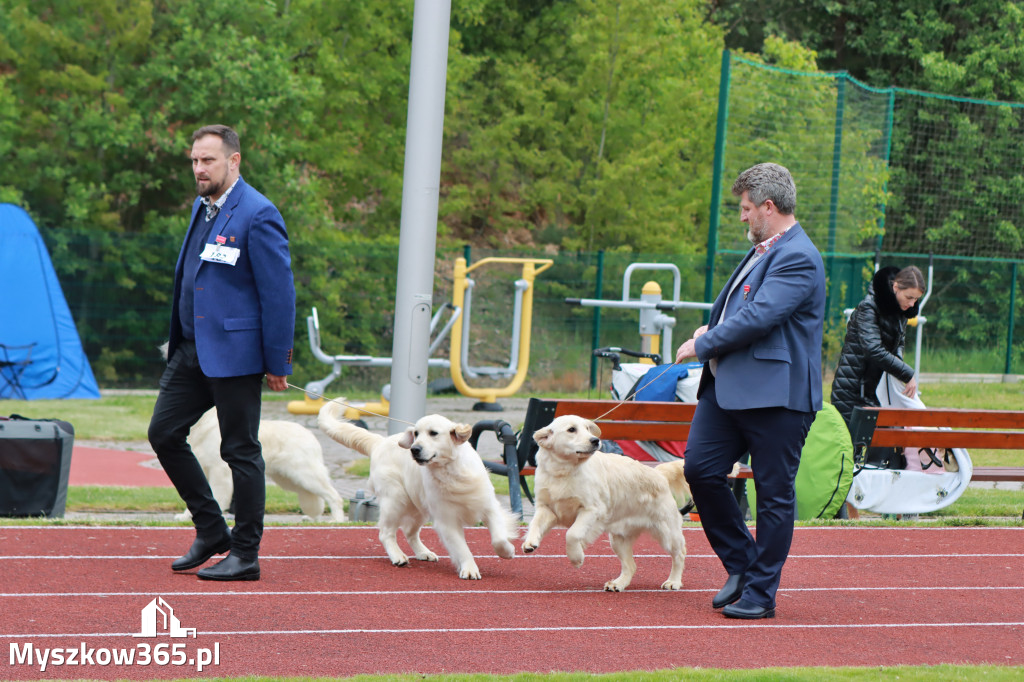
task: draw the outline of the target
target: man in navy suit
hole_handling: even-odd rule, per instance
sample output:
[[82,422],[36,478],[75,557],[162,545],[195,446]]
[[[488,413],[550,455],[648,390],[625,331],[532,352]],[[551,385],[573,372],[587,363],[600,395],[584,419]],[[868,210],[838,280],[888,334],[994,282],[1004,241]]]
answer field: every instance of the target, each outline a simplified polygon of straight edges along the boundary
[[[295,293],[286,228],[278,208],[240,177],[240,145],[237,133],[226,125],[200,127],[193,135],[191,158],[198,196],[193,205],[190,225],[175,268],[167,367],[160,381],[160,389],[149,429],[149,439],[165,471],[192,514],[197,535],[188,552],[171,564],[174,571],[196,568],[216,554],[230,553],[225,559],[198,572],[198,578],[210,580],[259,580],[258,554],[265,511],[265,468],[258,436],[263,376],[271,390],[284,391],[291,368],[295,313]],[[205,476],[187,441],[190,429],[207,410],[216,406],[221,436],[221,455],[231,468],[234,487],[235,531],[230,532]]]
[[[795,480],[803,445],[817,410],[822,408],[821,350],[825,300],[825,281],[822,257],[795,218],[796,187],[787,168],[766,162],[742,172],[731,189],[740,199],[741,221],[748,225],[748,238],[754,245],[734,272],[711,308],[709,322],[678,348],[677,363],[694,356],[705,364],[698,391],[698,400],[685,453],[685,471],[704,531],[729,575],[727,582],[711,603],[728,617],[754,619],[775,617],[776,593],[792,539],[796,515]],[[756,540],[751,536],[727,478],[735,462],[749,451],[757,499]]]

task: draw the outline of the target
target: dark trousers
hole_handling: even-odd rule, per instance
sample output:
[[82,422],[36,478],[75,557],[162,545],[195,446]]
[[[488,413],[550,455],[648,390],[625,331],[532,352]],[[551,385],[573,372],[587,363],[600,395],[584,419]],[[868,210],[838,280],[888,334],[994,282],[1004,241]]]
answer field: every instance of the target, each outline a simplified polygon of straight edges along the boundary
[[[774,607],[782,569],[790,548],[796,516],[795,479],[804,442],[815,415],[782,408],[768,408],[745,410],[725,410],[716,402],[715,381],[707,383],[695,411],[685,452],[685,472],[705,534],[729,575],[746,573],[747,581],[742,598],[763,607]],[[756,539],[751,535],[727,477],[735,463],[749,451],[757,501]]]
[[265,503],[265,467],[258,436],[261,407],[262,374],[223,378],[206,377],[200,368],[194,342],[181,342],[160,380],[160,389],[149,428],[148,436],[162,466],[192,515],[198,536],[215,539],[227,531],[222,511],[214,498],[209,484],[187,441],[191,428],[208,409],[216,405],[221,435],[221,457],[231,468],[233,481],[235,526],[232,535],[232,554],[244,559],[253,559],[257,557],[263,530]]

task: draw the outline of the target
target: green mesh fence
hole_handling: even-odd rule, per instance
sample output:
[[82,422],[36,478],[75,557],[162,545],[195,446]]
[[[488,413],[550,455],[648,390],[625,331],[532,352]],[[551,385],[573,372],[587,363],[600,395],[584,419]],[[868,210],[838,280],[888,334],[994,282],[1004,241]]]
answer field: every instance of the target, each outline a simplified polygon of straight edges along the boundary
[[[842,337],[843,311],[856,305],[866,292],[874,265],[917,265],[926,272],[931,261],[934,281],[922,333],[922,372],[1011,372],[1020,359],[1018,268],[1024,256],[1024,205],[1020,200],[1024,186],[1024,104],[973,100],[899,88],[873,89],[842,73],[806,73],[764,65],[724,52],[705,293],[710,298],[749,247],[745,227],[738,221],[738,202],[728,189],[739,172],[759,162],[776,161],[792,170],[798,189],[797,217],[825,258],[829,289],[826,329],[826,368],[834,358]],[[913,330],[908,339],[908,356],[913,357],[916,341]]]
[[[720,198],[711,225],[736,226],[737,203],[727,189],[741,170],[768,159],[791,169],[798,186],[798,217],[819,248],[830,255],[884,252],[945,255],[972,258],[1024,259],[1024,205],[1020,200],[1024,186],[1024,104],[973,100],[898,88],[876,89],[864,85],[844,73],[805,73],[763,65],[726,54],[722,85],[728,95],[726,111],[720,112],[720,124],[726,131],[718,152],[723,155]],[[729,227],[717,238],[719,251],[746,250],[745,231]]]

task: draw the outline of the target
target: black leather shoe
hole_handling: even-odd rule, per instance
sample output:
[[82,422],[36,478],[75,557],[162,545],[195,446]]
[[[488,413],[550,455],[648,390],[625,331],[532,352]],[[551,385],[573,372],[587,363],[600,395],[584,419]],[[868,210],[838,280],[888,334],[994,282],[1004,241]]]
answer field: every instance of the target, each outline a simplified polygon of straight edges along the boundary
[[716,609],[721,608],[738,600],[746,583],[746,578],[744,574],[730,575],[723,587],[712,600],[712,606]]
[[763,607],[741,598],[740,600],[732,604],[725,606],[722,613],[728,618],[749,619],[775,618],[775,607]]
[[196,573],[198,578],[204,580],[231,581],[255,581],[260,579],[260,569],[257,559],[248,560],[239,558],[232,554],[228,556],[213,566],[202,569]]
[[210,540],[197,536],[187,553],[172,563],[172,569],[176,571],[187,570],[200,566],[216,554],[222,554],[228,552],[231,547],[231,537],[228,531],[224,536],[216,540]]

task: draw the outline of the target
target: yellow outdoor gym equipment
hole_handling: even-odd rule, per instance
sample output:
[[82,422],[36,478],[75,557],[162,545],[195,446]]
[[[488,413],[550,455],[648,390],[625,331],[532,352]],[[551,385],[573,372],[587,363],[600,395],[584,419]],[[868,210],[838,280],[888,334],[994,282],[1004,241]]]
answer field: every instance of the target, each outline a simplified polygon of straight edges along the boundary
[[[453,279],[453,305],[466,312],[454,322],[450,350],[450,371],[455,388],[465,396],[479,398],[474,410],[496,411],[501,409],[496,402],[497,398],[515,394],[521,386],[528,370],[534,284],[537,275],[554,265],[552,259],[490,257],[483,259],[467,267],[466,258],[456,258]],[[490,368],[472,367],[468,364],[467,355],[473,281],[468,274],[485,265],[497,263],[523,264],[521,279],[517,281],[510,364],[507,368]],[[464,371],[473,376],[485,374],[512,376],[511,380],[505,387],[491,388],[476,388],[469,385],[463,375]]]
[[[464,257],[456,259],[454,267],[453,303],[446,303],[435,313],[430,326],[431,340],[428,352],[428,367],[449,367],[454,387],[464,395],[481,399],[473,408],[479,410],[501,410],[496,398],[512,395],[521,387],[528,369],[532,313],[533,285],[536,276],[554,264],[549,258],[484,258],[468,268]],[[483,265],[497,263],[522,264],[522,276],[516,283],[510,362],[507,367],[472,367],[468,361],[470,310],[474,283],[468,274]],[[315,306],[306,321],[312,353],[318,360],[332,366],[332,372],[323,379],[306,383],[304,400],[288,402],[288,411],[294,414],[317,414],[323,405],[328,383],[341,376],[343,366],[391,366],[392,358],[349,355],[328,355],[321,348],[318,316]],[[343,412],[346,419],[356,420],[367,414],[388,416],[390,389],[389,385],[384,387],[380,402],[352,404]],[[463,373],[472,378],[486,375],[513,378],[509,384],[500,388],[475,388],[468,385]],[[450,332],[451,336],[449,358],[430,357]],[[434,333],[445,311],[451,315],[439,333]]]

